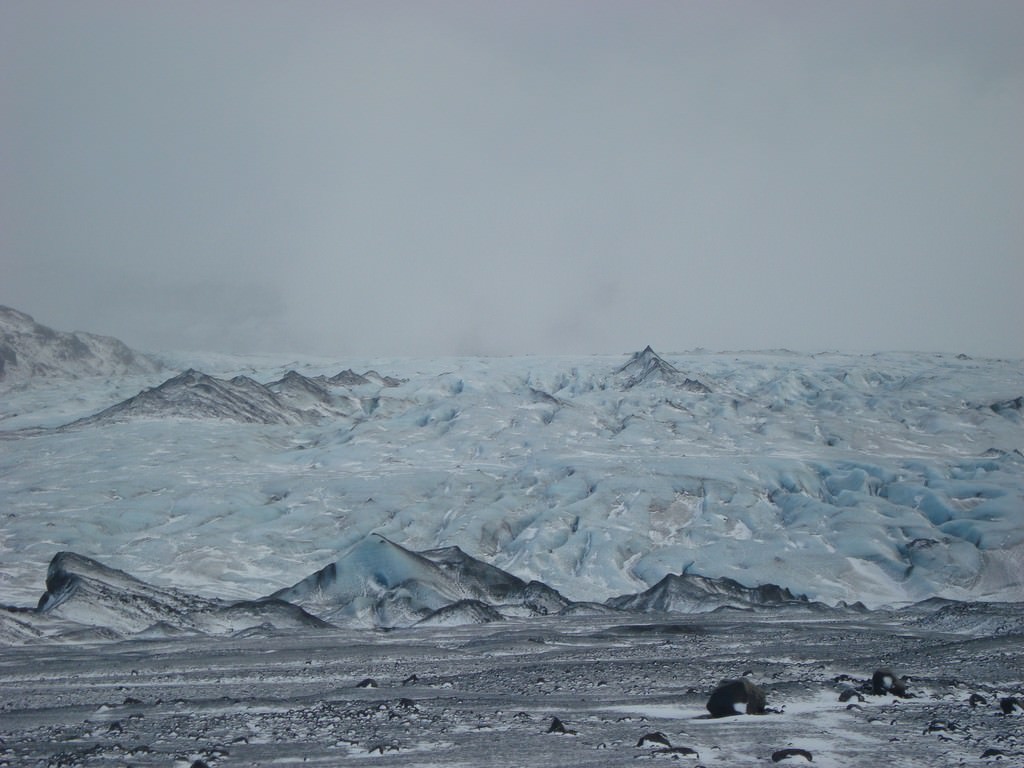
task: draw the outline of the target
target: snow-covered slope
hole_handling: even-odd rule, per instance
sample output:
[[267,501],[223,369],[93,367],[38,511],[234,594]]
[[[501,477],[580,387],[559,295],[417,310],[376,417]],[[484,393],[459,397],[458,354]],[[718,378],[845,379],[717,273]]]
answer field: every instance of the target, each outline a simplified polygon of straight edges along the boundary
[[[287,589],[378,533],[450,576],[453,565],[431,551],[454,547],[527,583],[537,579],[571,600],[601,603],[611,596],[642,593],[672,573],[731,579],[751,587],[771,583],[814,601],[882,604],[942,597],[964,600],[1024,600],[1024,420],[1017,404],[1024,393],[1024,362],[919,354],[698,353],[660,356],[645,350],[629,357],[309,361],[212,358],[187,361],[221,383],[243,374],[258,387],[234,391],[250,406],[267,392],[293,412],[315,411],[315,419],[260,424],[183,409],[172,418],[96,419],[65,430],[25,428],[72,423],[125,400],[125,383],[101,379],[5,395],[8,432],[0,436],[0,603],[27,604],[38,594],[39,576],[56,551],[77,551],[153,583],[220,598],[253,599]],[[477,596],[456,590],[435,605]],[[323,390],[336,399],[317,409]]]
[[154,359],[134,351],[117,339],[84,332],[65,332],[57,331],[37,323],[31,316],[8,307],[0,306],[0,382],[7,385],[22,383],[34,377],[60,377],[117,376],[153,373],[160,370],[160,364]]

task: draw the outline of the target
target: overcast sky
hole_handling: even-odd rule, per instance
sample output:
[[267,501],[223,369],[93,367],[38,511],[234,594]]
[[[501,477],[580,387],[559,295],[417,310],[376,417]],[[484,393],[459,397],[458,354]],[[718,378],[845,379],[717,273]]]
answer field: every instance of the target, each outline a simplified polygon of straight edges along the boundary
[[132,2],[5,0],[0,10],[0,300],[55,328],[112,334],[138,348],[376,355],[617,353],[653,345],[657,350],[778,348],[865,351],[908,349],[1024,357],[1024,3],[979,1],[687,2],[482,0],[386,2]]

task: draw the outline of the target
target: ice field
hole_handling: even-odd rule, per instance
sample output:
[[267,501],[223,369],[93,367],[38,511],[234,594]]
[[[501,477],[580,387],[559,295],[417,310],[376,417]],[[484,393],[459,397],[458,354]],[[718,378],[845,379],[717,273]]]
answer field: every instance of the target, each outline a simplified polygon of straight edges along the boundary
[[[908,354],[811,356],[782,353],[665,356],[346,361],[331,363],[207,360],[189,382],[173,372],[37,382],[3,391],[0,487],[5,517],[0,543],[0,587],[8,603],[35,603],[52,555],[68,549],[157,584],[180,586],[213,597],[255,598],[288,586],[329,564],[374,532],[415,551],[452,546],[527,580],[541,580],[573,600],[599,601],[645,590],[670,573],[732,578],[749,587],[770,582],[828,604],[859,601],[871,607],[931,598],[1019,600],[1024,579],[1024,423],[1020,404],[1023,363]],[[381,373],[347,385],[323,383],[343,370]],[[203,376],[226,391],[205,388]]]

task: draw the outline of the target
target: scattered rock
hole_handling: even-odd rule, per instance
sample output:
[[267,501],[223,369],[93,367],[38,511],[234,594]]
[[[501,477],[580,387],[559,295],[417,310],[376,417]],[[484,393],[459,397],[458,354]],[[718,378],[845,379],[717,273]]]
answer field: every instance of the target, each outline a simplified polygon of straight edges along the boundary
[[744,677],[736,680],[726,681],[720,684],[712,693],[706,707],[712,717],[724,717],[739,714],[764,714],[766,697],[763,689],[753,683],[748,678]]
[[864,697],[853,688],[846,688],[839,694],[839,702],[846,702],[855,697],[858,702],[864,702]]
[[977,693],[972,693],[969,699],[969,703],[971,707],[975,707],[979,705],[985,706],[988,703],[985,697]]
[[366,678],[359,682],[356,687],[359,688],[377,688],[378,686],[377,682],[371,678]]
[[808,750],[797,748],[785,748],[773,752],[772,757],[772,762],[779,762],[789,760],[796,758],[801,758],[809,762],[813,762],[812,754]]

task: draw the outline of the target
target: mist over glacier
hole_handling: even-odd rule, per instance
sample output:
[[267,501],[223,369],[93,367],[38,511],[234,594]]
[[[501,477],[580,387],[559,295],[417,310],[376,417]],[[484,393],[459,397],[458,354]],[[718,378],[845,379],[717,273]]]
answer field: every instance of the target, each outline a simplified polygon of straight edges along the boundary
[[[48,563],[57,551],[71,550],[149,581],[217,598],[252,599],[282,590],[333,562],[375,532],[415,552],[452,546],[526,580],[540,580],[574,601],[598,601],[643,591],[672,573],[731,578],[744,585],[774,584],[817,601],[886,604],[931,598],[1020,600],[1024,543],[1024,442],[1020,400],[1024,379],[1022,362],[917,354],[688,353],[659,355],[649,348],[631,355],[566,358],[483,358],[293,361],[215,356],[164,361],[170,369],[201,369],[168,378],[166,373],[47,381],[5,390],[0,457],[5,516],[0,576],[5,603],[35,604]],[[237,408],[239,393],[260,404],[257,418]]]

